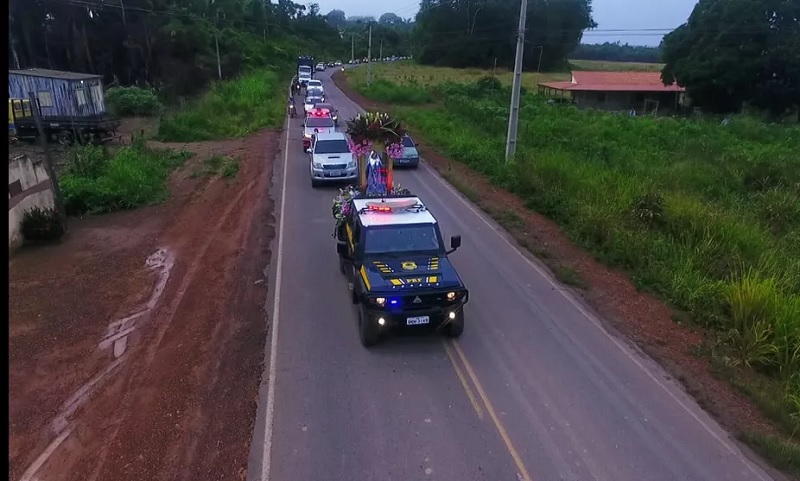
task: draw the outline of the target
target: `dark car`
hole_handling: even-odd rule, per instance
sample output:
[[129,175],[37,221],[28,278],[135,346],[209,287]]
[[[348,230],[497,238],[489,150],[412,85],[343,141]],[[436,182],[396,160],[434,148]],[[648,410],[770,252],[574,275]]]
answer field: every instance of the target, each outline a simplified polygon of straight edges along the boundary
[[347,277],[352,290],[352,302],[358,306],[358,323],[361,342],[366,347],[374,345],[383,337],[392,331],[438,331],[449,337],[459,337],[464,331],[464,307],[468,300],[468,291],[447,256],[461,246],[461,236],[452,236],[449,250],[445,250],[443,239],[436,220],[416,196],[391,196],[384,199],[358,198],[350,199],[348,212],[337,232],[337,250],[341,270]]
[[417,168],[419,165],[420,158],[416,143],[412,138],[406,135],[401,139],[401,144],[403,148],[403,152],[401,157],[393,161],[394,166],[411,167]]

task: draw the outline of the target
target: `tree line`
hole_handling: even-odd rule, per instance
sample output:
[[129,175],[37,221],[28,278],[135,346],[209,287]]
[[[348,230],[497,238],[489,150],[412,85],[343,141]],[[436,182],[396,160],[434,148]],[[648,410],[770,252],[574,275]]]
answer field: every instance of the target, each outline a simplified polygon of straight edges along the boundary
[[569,54],[569,59],[600,61],[625,62],[661,63],[662,59],[660,47],[630,45],[619,42],[605,42],[601,44],[579,44],[574,51]]
[[192,94],[217,77],[220,69],[224,78],[234,76],[248,68],[268,66],[281,67],[292,64],[299,53],[334,56],[344,54],[344,46],[339,31],[327,22],[315,4],[306,6],[287,0],[280,0],[276,3],[266,0],[123,0],[111,3],[100,0],[9,0],[9,68],[43,68],[101,74],[110,83],[153,87],[172,95]]

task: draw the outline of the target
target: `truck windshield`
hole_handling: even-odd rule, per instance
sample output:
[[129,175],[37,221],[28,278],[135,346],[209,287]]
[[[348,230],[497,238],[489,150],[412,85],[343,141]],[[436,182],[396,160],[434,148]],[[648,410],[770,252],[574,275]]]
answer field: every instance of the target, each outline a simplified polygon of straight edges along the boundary
[[422,252],[437,252],[441,249],[435,226],[431,225],[420,225],[373,227],[366,230],[364,245],[366,254],[394,254]]
[[298,71],[301,73],[311,73],[311,67],[303,65],[302,65],[298,67]]
[[409,137],[408,136],[404,136],[402,139],[402,145],[405,147],[415,147],[414,141]]
[[342,154],[349,153],[349,147],[346,140],[321,140],[316,143],[314,150],[314,153],[319,154]]

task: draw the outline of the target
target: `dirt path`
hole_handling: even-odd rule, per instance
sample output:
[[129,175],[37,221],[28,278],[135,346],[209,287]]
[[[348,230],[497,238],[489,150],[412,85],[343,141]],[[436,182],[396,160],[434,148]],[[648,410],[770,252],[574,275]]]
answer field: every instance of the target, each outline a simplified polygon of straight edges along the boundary
[[[483,176],[473,171],[463,164],[445,158],[417,132],[410,131],[419,143],[420,152],[426,162],[460,190],[469,194],[470,200],[497,219],[516,240],[550,267],[563,283],[573,283],[588,302],[614,329],[619,331],[653,357],[693,395],[701,406],[715,416],[718,421],[735,435],[754,432],[771,435],[778,434],[778,429],[764,417],[752,401],[726,381],[716,377],[707,357],[697,354],[706,348],[712,335],[681,321],[686,315],[673,309],[652,295],[638,291],[627,274],[603,265],[590,254],[576,246],[554,221],[528,209],[520,198],[494,186]],[[350,88],[344,76],[337,72],[332,77],[334,82],[346,95],[365,109],[389,110],[390,106],[364,97]],[[502,222],[504,218],[509,218],[509,213],[513,214],[512,222]]]
[[[263,308],[267,288],[263,271],[268,264],[273,205],[269,197],[272,163],[280,144],[276,132],[264,132],[245,140],[179,145],[200,154],[172,176],[172,197],[165,204],[127,213],[73,220],[69,238],[57,246],[23,250],[10,261],[10,480],[191,480],[244,479],[267,328]],[[218,153],[239,159],[240,169],[235,178],[195,176],[205,156]]]

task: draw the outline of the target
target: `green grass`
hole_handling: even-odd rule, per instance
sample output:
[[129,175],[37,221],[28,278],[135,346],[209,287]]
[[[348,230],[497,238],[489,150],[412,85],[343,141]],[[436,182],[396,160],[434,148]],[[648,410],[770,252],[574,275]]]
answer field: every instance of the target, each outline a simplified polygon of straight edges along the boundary
[[218,175],[227,178],[235,177],[238,173],[240,166],[238,160],[218,154],[214,154],[203,160],[201,167],[192,173],[192,177],[210,177]]
[[266,127],[279,128],[284,122],[286,105],[288,77],[273,70],[260,70],[229,81],[214,84],[208,92],[198,99],[188,104],[185,109],[168,115],[161,120],[158,132],[158,140],[180,142],[204,141],[244,137]]
[[105,148],[93,146],[76,147],[71,151],[64,175],[59,179],[67,210],[70,215],[98,214],[130,209],[162,201],[168,195],[167,182],[172,170],[183,163],[191,154],[184,152],[148,149],[140,142],[132,146],[121,148],[113,153]]
[[660,72],[665,64],[655,63],[629,62],[596,61],[592,60],[570,60],[570,65],[573,70],[584,71],[635,71]]
[[[700,120],[624,116],[550,104],[531,94],[522,95],[517,160],[509,165],[503,161],[507,119],[508,88],[488,89],[468,75],[469,83],[456,84],[453,78],[425,83],[415,79],[421,67],[394,66],[396,92],[390,92],[391,79],[379,72],[383,98],[401,97],[411,84],[440,102],[422,109],[396,103],[391,110],[451,160],[460,161],[485,176],[495,185],[517,194],[527,206],[557,221],[571,238],[606,263],[629,271],[639,288],[656,294],[683,311],[690,312],[694,322],[712,330],[720,340],[715,351],[727,364],[754,372],[773,385],[783,386],[780,396],[753,397],[766,413],[789,413],[776,419],[788,434],[800,427],[800,384],[787,381],[793,373],[800,372],[800,154],[800,127],[767,125],[745,117],[737,117],[729,127]],[[355,69],[349,78],[355,89],[369,96]],[[578,282],[569,272],[554,272],[567,283]]]

